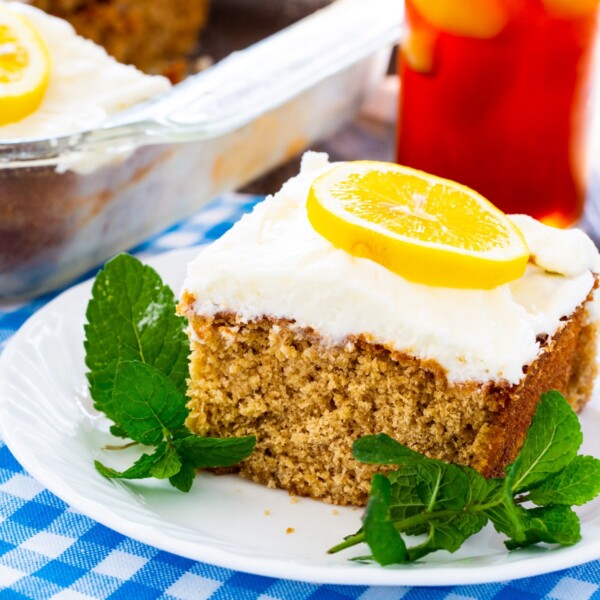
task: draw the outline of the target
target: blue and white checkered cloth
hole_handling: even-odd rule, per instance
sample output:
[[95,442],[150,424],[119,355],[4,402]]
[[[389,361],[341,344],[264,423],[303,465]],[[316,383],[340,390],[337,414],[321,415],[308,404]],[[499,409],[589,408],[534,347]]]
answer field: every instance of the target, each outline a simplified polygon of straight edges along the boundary
[[[301,600],[398,600],[485,600],[532,600],[542,598],[561,600],[600,600],[600,561],[543,576],[485,585],[428,588],[315,585],[246,574],[186,559],[137,542],[107,528],[75,510],[45,489],[22,468],[0,441],[0,598],[64,599],[114,599],[141,600],[159,598],[169,599],[254,600],[296,599]],[[144,256],[215,240],[258,201],[256,197],[231,194],[216,200],[185,221],[170,229],[134,250],[137,255]],[[25,304],[0,307],[0,350],[25,320],[55,295],[49,295]]]

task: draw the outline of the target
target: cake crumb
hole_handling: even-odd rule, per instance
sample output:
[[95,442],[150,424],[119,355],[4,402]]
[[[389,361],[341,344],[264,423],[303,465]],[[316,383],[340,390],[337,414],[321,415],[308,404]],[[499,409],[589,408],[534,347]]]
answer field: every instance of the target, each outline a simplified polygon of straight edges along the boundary
[[265,516],[269,516],[271,515],[271,511],[267,509],[268,510],[264,510],[264,514]]
[[291,504],[295,504],[299,503],[300,500],[299,499],[297,496],[291,495],[290,498],[290,502]]
[[335,509],[332,510],[332,515],[335,516],[339,516],[339,511]]
[[295,529],[291,527],[288,527],[286,530],[286,534],[291,534],[295,533]]

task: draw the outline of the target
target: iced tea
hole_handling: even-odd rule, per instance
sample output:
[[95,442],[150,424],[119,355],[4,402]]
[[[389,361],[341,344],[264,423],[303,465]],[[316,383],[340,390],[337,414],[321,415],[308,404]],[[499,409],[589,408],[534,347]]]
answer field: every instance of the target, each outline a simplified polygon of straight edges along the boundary
[[400,60],[401,89],[398,152],[398,162],[464,183],[478,191],[508,213],[527,213],[550,224],[565,226],[576,222],[582,213],[585,191],[585,142],[588,83],[596,25],[598,0],[406,0],[406,36],[402,44]]

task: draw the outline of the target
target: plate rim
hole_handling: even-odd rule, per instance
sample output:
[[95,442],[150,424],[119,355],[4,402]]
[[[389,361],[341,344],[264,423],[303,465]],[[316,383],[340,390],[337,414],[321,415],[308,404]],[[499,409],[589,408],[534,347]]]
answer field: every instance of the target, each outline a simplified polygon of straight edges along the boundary
[[[89,279],[64,291],[31,315],[11,338],[0,355],[0,436],[10,451],[26,472],[68,505],[101,524],[135,540],[180,556],[220,567],[262,576],[319,584],[343,584],[347,585],[435,587],[439,586],[485,584],[543,575],[579,565],[600,558],[600,538],[581,542],[577,545],[552,549],[552,560],[547,560],[550,553],[526,554],[515,560],[502,561],[496,564],[459,567],[433,564],[382,567],[374,565],[362,565],[357,569],[354,562],[352,568],[340,565],[311,565],[288,559],[268,560],[213,547],[206,543],[172,538],[153,525],[145,523],[143,527],[138,527],[118,512],[64,483],[60,477],[45,468],[38,459],[27,454],[15,433],[8,427],[10,419],[1,418],[7,406],[7,394],[8,378],[2,377],[13,353],[29,329],[44,317],[46,313],[77,296],[89,295],[94,279]],[[204,245],[169,251],[155,255],[141,257],[142,261],[159,270],[175,259],[189,261]],[[425,580],[434,573],[435,581]],[[107,485],[120,485],[107,479]],[[85,314],[85,303],[81,308]]]

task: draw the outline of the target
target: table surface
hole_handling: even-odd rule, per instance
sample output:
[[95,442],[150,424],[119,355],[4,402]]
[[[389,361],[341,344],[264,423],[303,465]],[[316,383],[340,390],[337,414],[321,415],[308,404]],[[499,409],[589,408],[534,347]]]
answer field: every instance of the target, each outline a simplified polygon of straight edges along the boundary
[[[593,561],[582,566],[542,576],[487,585],[426,588],[316,585],[245,574],[176,556],[128,538],[105,527],[70,507],[43,487],[24,470],[11,454],[8,448],[0,442],[0,598],[58,598],[62,599],[105,598],[144,599],[148,598],[191,599],[315,599],[411,600],[426,599],[524,599],[553,598],[559,600],[575,600],[600,599],[600,561]],[[133,251],[140,258],[216,240],[261,198],[256,196],[231,194],[215,200],[188,219],[162,233]],[[26,303],[0,306],[0,352],[23,322],[57,294],[52,294]]]

